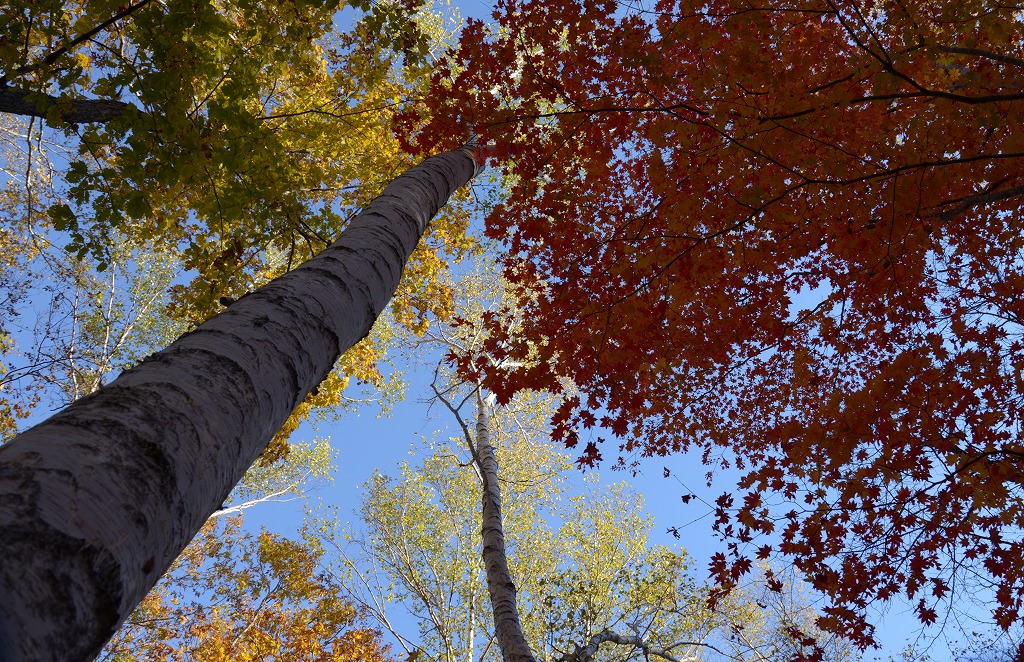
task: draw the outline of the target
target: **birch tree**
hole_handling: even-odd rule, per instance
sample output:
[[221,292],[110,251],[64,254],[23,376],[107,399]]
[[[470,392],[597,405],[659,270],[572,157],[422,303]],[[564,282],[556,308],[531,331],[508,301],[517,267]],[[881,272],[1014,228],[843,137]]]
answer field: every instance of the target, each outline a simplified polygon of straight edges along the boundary
[[235,302],[230,307],[94,393],[0,447],[0,542],[5,563],[0,573],[0,646],[12,661],[36,659],[86,659],[93,657],[225,497],[298,403],[328,375],[339,355],[366,335],[396,289],[404,265],[431,218],[454,191],[474,176],[480,159],[471,145],[432,158],[396,179],[354,219],[337,241],[317,257]]
[[[654,521],[646,513],[642,496],[625,483],[604,484],[592,473],[578,485],[569,459],[539,438],[516,438],[516,430],[544,420],[549,409],[520,401],[493,411],[489,435],[501,496],[500,519],[509,572],[502,588],[507,611],[515,603],[522,636],[516,654],[550,662],[615,661],[654,659],[710,662],[730,660],[790,662],[796,653],[812,651],[793,632],[817,637],[827,660],[849,660],[852,656],[843,641],[814,629],[816,614],[796,577],[787,577],[782,593],[770,592],[763,577],[746,583],[712,612],[705,603],[712,587],[698,580],[699,571],[685,550],[652,543]],[[494,662],[511,659],[500,652],[497,620],[491,611],[482,528],[482,482],[465,437],[427,441],[413,452],[417,456],[390,472],[377,473],[367,485],[358,517],[362,525],[344,538],[334,532],[326,537],[338,576],[355,601],[373,612],[378,627],[391,633],[408,654],[423,662]],[[478,453],[482,452],[472,396],[463,414]],[[336,532],[338,516],[333,514],[321,523]]]
[[[57,408],[54,399],[87,394],[96,381],[108,381],[127,361],[112,363],[109,356],[85,357],[81,320],[87,297],[101,290],[127,292],[131,275],[146,278],[164,269],[175,281],[154,289],[155,300],[131,300],[121,313],[146,312],[137,325],[115,311],[104,324],[116,343],[130,342],[135,358],[149,354],[223,309],[221,302],[237,298],[321,252],[390,179],[413,165],[393,134],[394,105],[424,92],[432,59],[450,39],[443,18],[431,7],[374,7],[349,2],[350,12],[338,18],[339,2],[272,7],[262,2],[144,2],[119,7],[100,2],[8,3],[0,13],[0,219],[0,279],[2,387],[0,425],[6,440],[35,407]],[[466,254],[468,213],[461,201],[440,213],[412,256],[392,306],[397,323],[415,327],[428,310],[443,315],[451,300],[434,276]],[[285,440],[302,419],[345,404],[342,392],[350,381],[382,386],[376,366],[386,349],[375,334],[344,355],[332,377],[296,411],[266,453],[269,460],[283,452]],[[164,340],[140,338],[139,325],[156,314],[178,331]],[[108,97],[122,112],[109,116],[85,111],[84,97]],[[90,372],[75,383],[63,379],[71,363]],[[395,46],[403,30],[411,40],[406,49]],[[33,319],[39,310],[50,316],[39,324]],[[47,300],[61,309],[49,315]],[[118,337],[131,327],[133,338]]]

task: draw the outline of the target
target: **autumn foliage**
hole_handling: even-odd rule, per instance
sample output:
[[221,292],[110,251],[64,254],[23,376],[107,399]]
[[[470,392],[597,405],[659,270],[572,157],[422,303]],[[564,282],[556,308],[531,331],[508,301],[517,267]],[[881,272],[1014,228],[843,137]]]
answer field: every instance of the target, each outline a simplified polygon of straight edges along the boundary
[[[76,380],[73,398],[95,390],[100,382],[217,313],[228,303],[296,266],[334,241],[355,212],[416,161],[399,149],[391,128],[392,107],[403,97],[427,86],[429,65],[424,57],[442,35],[429,26],[439,20],[416,1],[387,3],[241,0],[227,4],[186,0],[120,2],[116,1],[7,2],[0,6],[0,154],[6,174],[0,188],[0,388],[0,434],[7,438],[70,371]],[[66,271],[96,268],[103,285],[129,274],[155,272],[155,264],[174,274],[174,280],[145,294],[168,338],[140,340],[137,356],[103,356],[85,367],[86,339],[55,324],[71,313],[54,314],[36,349],[19,337],[18,329],[34,325],[23,304],[32,297],[60,299],[64,291],[92,277],[63,275],[52,265],[67,262]],[[468,256],[475,243],[465,235],[469,213],[462,194],[434,222],[430,233],[413,254],[391,308],[397,324],[421,330],[428,315],[447,316],[453,295],[440,284],[450,263]],[[345,356],[315,397],[305,400],[270,445],[263,461],[281,459],[286,439],[303,419],[346,404],[341,390],[355,382],[389,388],[377,366],[388,340],[377,332]],[[83,104],[105,104],[101,118],[83,119]],[[42,346],[52,334],[64,346],[47,351]],[[92,334],[103,342],[115,330]]]
[[281,660],[311,662],[339,660],[361,660],[367,662],[389,662],[393,659],[379,632],[364,625],[365,615],[342,597],[343,591],[337,580],[321,566],[322,548],[309,540],[292,540],[264,531],[256,535],[241,531],[241,517],[218,523],[208,522],[156,588],[147,597],[101,655],[100,660],[128,660],[171,661],[200,659],[212,661]]
[[931,623],[954,590],[991,594],[994,618],[1004,628],[1017,621],[1024,596],[1022,469],[1024,267],[1020,204],[1024,189],[1024,26],[1017,8],[986,0],[932,2],[901,0],[767,2],[660,0],[650,12],[592,0],[509,0],[496,5],[497,29],[472,22],[453,56],[434,78],[433,123],[415,136],[420,145],[463,134],[454,128],[469,124],[491,139],[493,158],[506,166],[511,193],[488,217],[488,233],[508,246],[507,275],[537,296],[522,300],[524,325],[514,335],[495,328],[491,353],[529,359],[524,369],[491,378],[496,390],[560,388],[554,374],[570,376],[583,393],[555,415],[556,434],[591,464],[609,450],[600,435],[615,435],[623,464],[641,456],[697,450],[710,470],[733,464],[744,473],[739,489],[720,497],[717,527],[731,542],[712,567],[726,583],[740,576],[754,557],[788,556],[831,601],[822,624],[868,642],[867,606],[900,593],[915,602],[920,620]]

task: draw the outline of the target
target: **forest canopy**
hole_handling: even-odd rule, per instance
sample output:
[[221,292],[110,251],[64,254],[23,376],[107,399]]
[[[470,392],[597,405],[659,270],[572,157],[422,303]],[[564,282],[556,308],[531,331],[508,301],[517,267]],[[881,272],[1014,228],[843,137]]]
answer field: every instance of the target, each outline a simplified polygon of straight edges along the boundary
[[921,622],[934,623],[953,591],[990,591],[994,618],[1005,628],[1018,620],[1024,592],[1021,473],[1022,361],[1020,289],[1024,280],[1020,208],[1024,187],[1021,74],[1024,69],[1024,26],[1019,8],[994,2],[826,1],[769,2],[663,0],[648,6],[568,0],[498,2],[493,25],[470,21],[452,58],[434,73],[426,127],[412,130],[422,145],[444,144],[453,126],[469,125],[490,139],[492,158],[507,169],[508,197],[487,216],[487,233],[507,246],[506,275],[533,292],[522,301],[524,325],[509,334],[496,327],[489,352],[526,366],[488,375],[488,384],[505,397],[521,388],[559,389],[557,376],[570,378],[582,392],[555,415],[556,437],[580,451],[582,463],[691,451],[702,454],[711,478],[717,467],[736,466],[744,478],[720,497],[717,528],[731,543],[713,564],[724,583],[738,579],[757,558],[788,557],[831,599],[825,625],[865,642],[872,634],[863,616],[870,603],[900,595],[915,601]]
[[[1024,494],[1021,489],[1024,367],[1020,201],[1024,193],[1024,18],[1019,7],[988,0],[797,0],[782,2],[664,0],[645,6],[593,0],[500,0],[489,23],[470,19],[447,52],[444,22],[415,2],[287,3],[140,0],[136,2],[9,3],[0,8],[0,111],[3,115],[0,246],[0,431],[11,436],[34,411],[113,394],[107,380],[151,360],[161,346],[252,312],[244,333],[257,333],[275,300],[257,289],[333,245],[390,180],[427,154],[455,148],[403,181],[430,194],[456,188],[479,170],[484,149],[501,174],[500,200],[488,208],[485,239],[467,235],[471,215],[462,193],[426,229],[417,216],[403,280],[388,281],[406,246],[339,248],[367,279],[338,285],[345,293],[397,288],[388,324],[371,325],[385,303],[361,305],[350,349],[328,319],[341,308],[317,281],[288,300],[311,326],[265,332],[260,342],[294,342],[303,377],[289,363],[278,390],[259,383],[260,369],[246,367],[237,383],[291,408],[274,423],[259,466],[288,460],[287,436],[304,420],[351,402],[354,384],[395,393],[377,366],[396,329],[422,335],[437,320],[460,319],[447,270],[495,244],[514,295],[503,310],[488,310],[480,352],[452,356],[462,378],[510,402],[523,391],[560,395],[551,436],[576,451],[581,465],[636,469],[636,458],[692,453],[718,489],[714,527],[726,542],[711,563],[722,598],[762,561],[793,565],[828,600],[817,625],[864,646],[872,641],[871,607],[894,598],[910,600],[922,624],[936,623],[965,597],[977,596],[1004,630],[1019,624],[1024,598]],[[167,523],[151,512],[136,513],[148,531],[172,531],[178,550],[241,476],[216,464],[196,511]],[[152,584],[161,571],[147,555],[123,565],[127,584]],[[723,468],[740,471],[738,486],[714,481]],[[156,533],[151,543],[169,563],[174,553]],[[328,340],[302,346],[313,327]]]

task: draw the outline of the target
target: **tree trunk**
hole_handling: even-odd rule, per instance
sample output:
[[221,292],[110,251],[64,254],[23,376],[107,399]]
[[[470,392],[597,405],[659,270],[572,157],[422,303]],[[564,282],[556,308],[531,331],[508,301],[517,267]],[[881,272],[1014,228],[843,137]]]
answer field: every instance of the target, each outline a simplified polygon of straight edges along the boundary
[[431,219],[453,191],[474,176],[477,162],[472,145],[431,158],[398,178],[356,218],[334,244],[302,266],[231,304],[228,309],[103,387],[0,448],[0,661],[91,660],[228,494],[296,406],[330,372],[340,354],[364,337],[397,288],[405,262]]
[[501,512],[501,498],[498,480],[498,466],[489,439],[489,411],[493,401],[493,394],[484,399],[478,394],[478,412],[476,436],[476,449],[482,480],[482,554],[485,566],[487,584],[494,618],[496,636],[504,662],[536,662],[522,631],[516,601],[516,590],[508,569]]

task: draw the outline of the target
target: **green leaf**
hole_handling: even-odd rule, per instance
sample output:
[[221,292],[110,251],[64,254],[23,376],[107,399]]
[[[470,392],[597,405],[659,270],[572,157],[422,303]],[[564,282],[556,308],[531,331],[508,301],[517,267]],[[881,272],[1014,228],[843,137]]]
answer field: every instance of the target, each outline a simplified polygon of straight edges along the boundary
[[53,225],[54,229],[64,232],[67,231],[74,232],[78,230],[78,224],[77,217],[68,205],[64,203],[59,203],[51,206],[47,211],[47,214],[50,218]]

